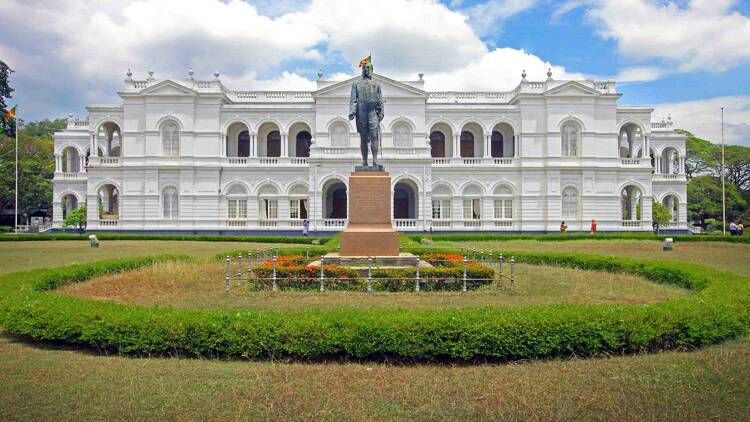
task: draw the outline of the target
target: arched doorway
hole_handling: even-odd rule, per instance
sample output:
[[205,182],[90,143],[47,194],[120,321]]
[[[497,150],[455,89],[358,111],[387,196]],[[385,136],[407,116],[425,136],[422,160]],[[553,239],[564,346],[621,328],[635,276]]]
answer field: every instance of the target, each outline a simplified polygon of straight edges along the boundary
[[106,184],[99,188],[97,195],[98,199],[99,214],[99,218],[103,220],[115,220],[119,219],[119,190],[114,185]]
[[110,121],[105,123],[100,126],[96,134],[96,143],[98,147],[97,150],[100,156],[107,157],[119,157],[121,153],[121,148],[122,144],[121,137],[121,128],[115,123]]
[[417,189],[412,182],[402,181],[395,184],[393,195],[393,219],[413,219],[417,218]]
[[298,133],[296,137],[295,147],[296,157],[309,157],[310,154],[311,141],[312,137],[309,131],[303,130]]
[[327,183],[324,189],[324,196],[323,201],[324,205],[323,214],[324,218],[333,219],[343,219],[347,218],[347,189],[345,184],[340,181],[336,180]]
[[435,131],[430,134],[431,157],[436,158],[442,158],[446,157],[445,140],[445,135],[440,131]]
[[621,158],[636,158],[642,155],[642,151],[638,149],[642,143],[643,135],[640,128],[636,124],[628,123],[621,128],[619,135],[619,154]]
[[80,157],[77,149],[71,146],[63,149],[62,156],[62,172],[67,173],[76,173],[80,171]]
[[67,215],[68,213],[78,208],[78,201],[76,196],[72,194],[65,194],[61,199],[61,204],[62,208],[63,220]]
[[669,210],[671,217],[671,222],[675,222],[679,221],[679,199],[674,195],[666,195],[663,199],[662,204]]
[[460,136],[460,153],[461,157],[474,157],[475,148],[474,143],[475,141],[474,136],[471,132],[467,131],[463,131]]
[[622,220],[628,221],[641,220],[642,194],[641,190],[637,186],[629,185],[623,188],[621,192],[621,198]]
[[496,124],[492,131],[490,141],[490,156],[496,158],[515,157],[514,131],[511,125],[505,122]]

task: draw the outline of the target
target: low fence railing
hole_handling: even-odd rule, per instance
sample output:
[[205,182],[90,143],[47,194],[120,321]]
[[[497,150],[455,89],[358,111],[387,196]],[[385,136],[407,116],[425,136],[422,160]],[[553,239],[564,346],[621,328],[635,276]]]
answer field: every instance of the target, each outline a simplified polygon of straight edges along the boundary
[[[467,292],[470,285],[490,284],[496,282],[508,281],[510,290],[514,289],[516,277],[515,270],[515,259],[512,255],[507,261],[502,254],[494,256],[492,252],[487,253],[467,251],[461,260],[450,261],[462,265],[462,275],[458,277],[438,276],[425,276],[421,258],[417,257],[412,268],[416,274],[412,277],[377,277],[372,274],[386,267],[380,267],[374,257],[367,257],[366,273],[356,278],[338,275],[334,269],[343,266],[323,265],[321,260],[315,266],[318,273],[317,278],[307,277],[284,277],[279,274],[281,269],[280,264],[281,258],[287,264],[310,266],[311,260],[308,250],[305,254],[305,258],[289,259],[279,257],[278,250],[268,249],[249,251],[246,255],[240,254],[235,257],[227,255],[225,259],[225,270],[224,287],[227,294],[235,283],[237,288],[241,288],[243,284],[271,285],[271,290],[275,292],[280,290],[280,285],[288,281],[299,281],[318,282],[318,291],[322,293],[326,291],[326,285],[335,285],[344,281],[361,280],[366,282],[366,292],[370,293],[374,291],[374,286],[397,283],[402,286],[412,284],[415,292],[421,292],[426,285],[438,283],[444,286],[460,284],[460,292]],[[474,264],[486,265],[493,270],[493,278],[469,277],[469,267]],[[271,266],[271,277],[260,277],[254,272],[260,265],[267,265],[270,260]]]

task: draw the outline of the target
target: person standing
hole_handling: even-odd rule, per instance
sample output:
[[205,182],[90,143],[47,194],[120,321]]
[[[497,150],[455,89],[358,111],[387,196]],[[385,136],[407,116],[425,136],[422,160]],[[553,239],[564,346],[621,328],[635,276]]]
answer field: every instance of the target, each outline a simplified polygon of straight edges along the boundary
[[591,234],[595,234],[597,229],[597,221],[594,219],[592,219],[591,226]]
[[737,226],[737,234],[738,236],[742,236],[744,233],[744,225],[740,222]]
[[729,226],[730,235],[733,236],[737,235],[737,225],[732,221]]
[[564,234],[566,231],[568,227],[565,223],[566,222],[562,221],[560,227],[560,232]]
[[307,237],[309,233],[309,220],[304,220],[303,224],[303,228],[302,232],[303,236]]

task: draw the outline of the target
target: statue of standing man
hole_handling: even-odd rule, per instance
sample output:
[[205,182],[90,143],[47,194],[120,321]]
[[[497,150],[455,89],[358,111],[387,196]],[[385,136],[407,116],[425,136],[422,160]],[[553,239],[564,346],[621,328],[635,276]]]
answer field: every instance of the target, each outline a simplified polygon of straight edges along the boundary
[[[356,119],[357,131],[360,135],[360,144],[364,170],[382,170],[382,166],[377,165],[377,156],[380,145],[380,134],[379,125],[384,116],[384,109],[380,84],[372,79],[373,67],[370,55],[358,63],[362,70],[362,76],[352,84],[350,102],[349,120]],[[368,143],[373,157],[373,166],[368,168]]]

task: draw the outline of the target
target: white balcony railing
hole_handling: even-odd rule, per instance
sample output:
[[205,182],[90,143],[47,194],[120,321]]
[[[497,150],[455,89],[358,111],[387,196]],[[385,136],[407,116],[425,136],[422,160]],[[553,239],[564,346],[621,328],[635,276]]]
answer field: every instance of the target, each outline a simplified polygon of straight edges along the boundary
[[346,226],[347,220],[348,219],[324,219],[323,222],[324,227],[338,228],[342,228]]
[[686,180],[686,176],[683,174],[658,174],[658,173],[653,175],[653,179],[656,180]]
[[306,157],[292,157],[289,162],[293,165],[308,165],[310,160]]
[[481,164],[481,158],[463,158],[462,160],[462,164],[465,165],[477,165]]
[[449,158],[433,158],[433,165],[448,165],[451,163],[451,159]]
[[279,158],[265,157],[260,157],[258,162],[262,165],[275,165],[279,164]]
[[258,224],[259,224],[260,227],[277,227],[278,225],[278,221],[276,220],[259,220]]
[[513,163],[513,159],[511,158],[494,158],[493,160],[493,164],[496,165],[512,165]]
[[60,177],[64,180],[85,180],[87,177],[86,173],[70,172],[66,172],[64,173],[60,173]]
[[119,165],[119,157],[100,157],[99,160],[99,164],[101,165],[110,166],[114,166]]
[[106,219],[100,219],[99,222],[99,226],[102,227],[117,227],[118,225],[118,220]]
[[630,228],[641,227],[642,221],[638,220],[622,220],[621,225],[622,223],[622,227],[628,227]]
[[450,220],[432,220],[432,227],[435,228],[448,228],[452,227],[452,221]]
[[494,222],[494,226],[498,228],[509,228],[513,226],[513,221],[511,220],[495,220]]
[[236,228],[239,227],[246,227],[247,225],[247,220],[231,219],[226,221],[227,228],[228,227]]
[[393,221],[393,225],[397,228],[416,228],[417,226],[417,221],[419,220],[413,219],[394,219]]
[[481,220],[477,219],[473,219],[469,220],[464,220],[463,223],[463,227],[468,228],[474,228],[481,227],[482,223]]
[[640,165],[640,159],[638,158],[622,158],[621,161],[621,165],[626,166],[636,166]]
[[229,165],[247,165],[249,161],[249,158],[245,157],[228,157],[227,161]]

